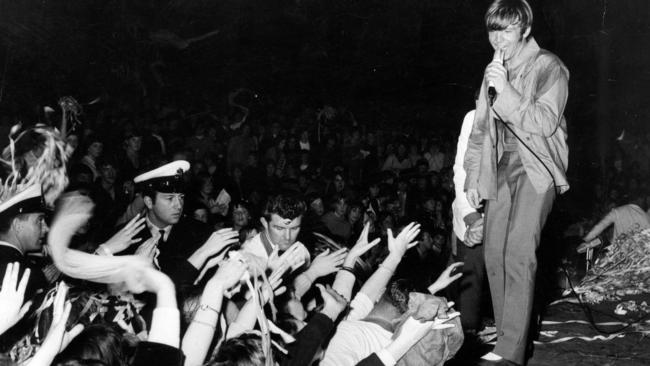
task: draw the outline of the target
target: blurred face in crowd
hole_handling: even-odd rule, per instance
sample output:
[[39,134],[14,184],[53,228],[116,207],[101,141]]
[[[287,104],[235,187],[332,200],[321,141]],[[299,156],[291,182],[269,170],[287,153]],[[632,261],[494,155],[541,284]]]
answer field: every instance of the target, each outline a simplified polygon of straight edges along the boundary
[[112,185],[115,183],[116,177],[116,169],[110,164],[105,164],[101,166],[100,173],[101,178],[103,182],[107,184]]
[[345,199],[339,199],[334,208],[335,209],[334,212],[339,216],[344,216],[348,208],[348,205]]
[[233,210],[232,217],[233,225],[237,227],[244,227],[248,225],[251,217],[249,212],[247,208],[241,205],[236,205]]
[[45,222],[43,213],[31,213],[20,215],[13,220],[13,223],[15,235],[18,242],[17,245],[21,247],[24,252],[30,252],[39,251],[41,248],[41,239],[44,237],[48,230],[47,226]]
[[180,193],[168,193],[156,192],[156,196],[153,201],[151,197],[145,197],[144,200],[145,204],[149,211],[149,218],[153,224],[160,228],[175,224],[180,220],[182,214],[184,203],[184,194]]
[[430,234],[431,233],[424,231],[426,232],[422,232],[421,239],[419,240],[418,245],[422,251],[426,252],[434,250],[433,249],[433,239]]
[[443,248],[444,248],[446,242],[446,238],[443,235],[439,234],[435,234],[432,239],[433,243],[432,247],[433,251],[437,253],[441,253]]
[[262,223],[267,232],[272,243],[278,246],[280,250],[286,250],[296,242],[300,229],[302,216],[296,218],[292,220],[283,218],[276,214],[271,214],[270,220],[262,219]]
[[275,165],[272,163],[268,163],[266,166],[266,175],[269,176],[273,176],[275,173]]
[[96,159],[97,158],[102,154],[103,148],[103,144],[100,142],[94,142],[89,146],[87,151],[89,156]]
[[204,208],[199,208],[193,211],[193,218],[196,220],[207,224],[208,222],[208,210]]
[[406,156],[406,151],[407,153],[406,146],[404,144],[400,144],[398,147],[397,154],[398,156],[402,157]]
[[423,209],[427,212],[435,212],[436,202],[434,199],[428,199],[424,202],[423,203]]
[[310,203],[310,208],[314,214],[318,216],[318,217],[322,216],[325,212],[325,210],[323,202],[321,198],[317,198]]
[[394,230],[394,224],[392,216],[388,215],[382,220],[381,225],[382,234],[386,234],[388,229]]
[[338,174],[336,175],[335,176],[333,181],[334,187],[336,192],[341,192],[344,190],[345,186],[345,182],[342,176]]
[[140,136],[132,136],[126,140],[126,148],[129,150],[136,152],[140,150],[141,146],[141,142],[142,140]]
[[201,193],[205,195],[209,195],[213,193],[214,191],[214,186],[212,180],[209,178],[207,178],[202,181],[201,189]]
[[67,143],[72,147],[73,151],[76,150],[79,144],[79,139],[77,135],[73,134],[70,134],[66,139]]
[[352,224],[353,224],[357,222],[361,219],[362,213],[361,208],[358,206],[352,206],[350,210],[348,216],[348,221]]
[[375,184],[374,184],[369,187],[370,198],[374,198],[378,197],[379,193],[379,186]]

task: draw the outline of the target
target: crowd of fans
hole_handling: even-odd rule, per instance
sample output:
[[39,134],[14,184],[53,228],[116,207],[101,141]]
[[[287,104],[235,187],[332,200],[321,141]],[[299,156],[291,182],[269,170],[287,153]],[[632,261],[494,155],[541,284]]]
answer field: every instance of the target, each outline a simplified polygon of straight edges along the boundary
[[[3,259],[4,278],[0,298],[5,324],[0,342],[7,363],[36,365],[143,365],[147,364],[194,365],[305,365],[317,361],[324,365],[441,364],[453,357],[464,341],[458,315],[443,294],[460,275],[455,264],[448,266],[450,255],[452,176],[455,142],[452,137],[404,130],[387,132],[357,123],[352,115],[326,107],[291,120],[274,116],[262,122],[240,115],[220,118],[208,113],[188,113],[178,110],[160,110],[154,118],[101,112],[69,130],[62,140],[70,156],[66,163],[69,184],[58,200],[53,214],[22,209],[21,197],[1,215],[4,223],[0,240],[16,257]],[[28,170],[36,163],[29,156],[44,156],[50,150],[36,137],[27,149],[16,142],[15,156]],[[102,274],[103,261],[133,257],[140,266],[120,264],[105,271],[129,271],[128,280]],[[90,256],[67,265],[65,253],[72,251]],[[19,222],[33,216],[30,236]],[[62,242],[66,250],[55,249]]]

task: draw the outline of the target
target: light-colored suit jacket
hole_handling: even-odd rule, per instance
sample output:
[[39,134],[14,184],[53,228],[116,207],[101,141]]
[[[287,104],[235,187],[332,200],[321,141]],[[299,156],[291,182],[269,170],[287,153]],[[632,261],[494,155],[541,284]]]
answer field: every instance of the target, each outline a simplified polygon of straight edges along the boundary
[[540,194],[546,192],[553,183],[562,194],[569,189],[566,173],[568,165],[568,153],[566,120],[563,115],[568,96],[569,71],[557,56],[539,47],[535,40],[531,37],[522,51],[519,65],[505,65],[509,73],[509,80],[513,88],[506,88],[497,97],[492,108],[489,108],[486,81],[482,83],[473,126],[468,143],[464,165],[467,175],[464,189],[477,188],[482,199],[497,199],[497,164],[503,153],[503,128],[498,128],[495,121],[498,114],[539,158],[535,157],[521,142],[517,141],[518,150],[525,170],[535,189]]

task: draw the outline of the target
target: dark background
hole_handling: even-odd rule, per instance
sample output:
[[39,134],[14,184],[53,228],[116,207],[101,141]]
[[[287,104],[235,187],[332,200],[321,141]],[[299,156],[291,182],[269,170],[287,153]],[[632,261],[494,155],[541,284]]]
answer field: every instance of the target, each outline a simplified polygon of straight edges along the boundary
[[[205,102],[225,107],[227,92],[242,86],[256,91],[263,99],[298,107],[328,104],[346,107],[365,123],[401,124],[414,123],[422,126],[459,125],[463,114],[473,106],[473,94],[492,54],[482,20],[489,1],[393,0],[242,0],[194,1],[0,0],[0,110],[5,116],[31,118],[38,105],[54,104],[61,95],[72,95],[85,102],[99,95],[131,100],[136,105],[151,100],[182,105]],[[609,141],[624,129],[639,133],[647,126],[650,72],[650,2],[646,0],[550,0],[531,2],[535,15],[533,34],[541,45],[559,55],[571,72],[570,97],[566,112],[573,147],[572,158],[605,156]],[[219,32],[201,40],[190,40],[212,31]],[[157,69],[161,85],[153,71]]]

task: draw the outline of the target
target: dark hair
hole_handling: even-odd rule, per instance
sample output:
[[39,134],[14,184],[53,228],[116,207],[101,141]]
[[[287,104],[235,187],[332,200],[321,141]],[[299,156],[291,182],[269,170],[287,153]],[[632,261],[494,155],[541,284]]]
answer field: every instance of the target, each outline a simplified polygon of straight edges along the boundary
[[219,348],[213,359],[206,364],[206,366],[257,366],[264,365],[266,360],[262,347],[262,341],[260,335],[249,333],[245,333],[237,337],[226,340]]
[[0,215],[0,234],[4,234],[8,232],[14,219],[15,219],[15,216]]
[[85,328],[80,335],[73,340],[64,351],[59,354],[55,360],[55,364],[59,365],[63,364],[67,364],[71,361],[76,361],[82,364],[95,363],[99,363],[109,366],[125,366],[129,364],[129,348],[132,346],[127,343],[122,335],[114,326],[106,324],[94,324]]
[[497,31],[506,29],[510,25],[520,25],[522,33],[533,24],[533,15],[531,7],[526,0],[495,0],[488,9],[485,15],[485,23],[488,31]]
[[92,144],[97,142],[103,144],[103,140],[99,137],[99,135],[94,134],[90,134],[84,138],[83,144],[84,148],[84,153],[86,153],[88,149]]
[[293,195],[281,195],[271,196],[267,201],[264,212],[264,216],[267,220],[271,219],[272,214],[275,214],[284,219],[292,220],[297,218],[303,216],[306,211],[306,205],[304,201]]
[[385,298],[395,307],[396,307],[401,314],[405,314],[408,309],[408,305],[410,293],[415,290],[415,287],[411,281],[406,279],[396,279],[389,284],[384,294]]

